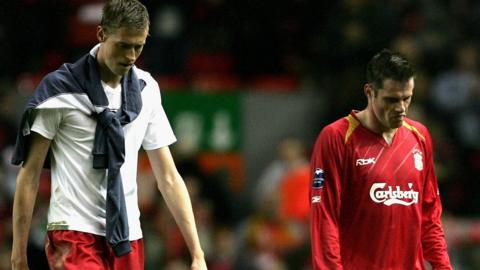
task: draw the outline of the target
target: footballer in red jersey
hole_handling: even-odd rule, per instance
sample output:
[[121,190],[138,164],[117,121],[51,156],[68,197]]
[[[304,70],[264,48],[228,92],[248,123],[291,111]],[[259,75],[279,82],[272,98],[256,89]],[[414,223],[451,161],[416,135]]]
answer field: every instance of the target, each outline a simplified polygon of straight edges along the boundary
[[414,89],[414,73],[407,60],[401,56],[384,49],[372,58],[367,67],[367,82],[363,88],[368,100],[367,109],[360,111],[353,111],[348,115],[323,128],[317,140],[312,154],[311,165],[312,180],[310,193],[311,211],[312,256],[314,269],[375,270],[410,270],[425,269],[424,260],[428,261],[434,269],[452,269],[441,223],[441,214],[442,210],[433,161],[432,143],[429,132],[425,126],[406,117]]

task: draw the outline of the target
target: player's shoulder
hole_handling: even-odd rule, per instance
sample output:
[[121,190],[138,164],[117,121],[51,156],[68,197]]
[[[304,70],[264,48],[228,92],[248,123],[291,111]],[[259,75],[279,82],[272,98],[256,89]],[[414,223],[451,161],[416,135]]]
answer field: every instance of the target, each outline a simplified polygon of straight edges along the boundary
[[144,81],[146,85],[145,86],[142,91],[142,96],[144,100],[144,101],[149,100],[150,101],[159,99],[160,92],[160,88],[158,83],[152,75],[148,72],[135,66],[134,65],[134,70],[138,78],[139,79]]
[[350,116],[346,116],[338,119],[328,124],[323,128],[321,132],[328,133],[341,133],[348,128],[349,122],[348,117]]
[[409,118],[405,118],[402,126],[411,132],[416,136],[423,140],[425,140],[430,136],[428,128],[423,124],[417,121],[413,120]]
[[330,139],[335,138],[340,139],[344,141],[349,132],[351,133],[359,124],[358,120],[349,114],[348,116],[343,117],[336,120],[336,121],[332,122],[324,127],[322,129],[319,135],[319,138],[325,138],[329,137]]
[[65,63],[55,70],[51,71],[45,75],[42,79],[42,83],[53,84],[59,84],[63,82],[65,82],[67,77],[71,77],[71,74],[67,63]]
[[134,70],[138,78],[144,80],[147,84],[157,84],[156,80],[153,77],[150,73],[136,66],[134,66]]

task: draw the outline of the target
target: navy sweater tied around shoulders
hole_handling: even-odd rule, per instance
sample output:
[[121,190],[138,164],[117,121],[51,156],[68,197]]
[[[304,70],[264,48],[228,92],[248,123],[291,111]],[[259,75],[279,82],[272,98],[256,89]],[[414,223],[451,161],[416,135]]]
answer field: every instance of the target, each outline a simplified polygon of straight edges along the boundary
[[[122,102],[121,109],[115,112],[108,109],[108,100],[102,86],[97,62],[94,56],[87,54],[72,64],[64,64],[57,70],[47,75],[41,82],[25,108],[22,119],[12,160],[12,164],[19,165],[25,161],[28,153],[30,137],[30,114],[33,109],[52,108],[67,108],[78,107],[81,111],[91,114],[97,121],[92,153],[93,157],[93,169],[108,169],[107,180],[106,215],[106,239],[117,257],[131,252],[127,214],[120,170],[125,158],[125,144],[123,126],[131,122],[138,116],[142,107],[141,92],[145,86],[145,81],[139,79],[132,68],[121,80],[122,94]],[[65,95],[78,96],[87,95],[89,102],[73,102],[69,99],[61,98]],[[49,167],[49,160],[47,156],[44,167]],[[57,98],[59,102],[47,102]]]

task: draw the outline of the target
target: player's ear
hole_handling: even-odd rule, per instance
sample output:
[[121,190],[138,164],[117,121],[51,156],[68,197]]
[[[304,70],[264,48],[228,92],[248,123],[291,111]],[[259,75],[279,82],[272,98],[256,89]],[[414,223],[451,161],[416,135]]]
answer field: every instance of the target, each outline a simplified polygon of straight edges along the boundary
[[369,99],[373,97],[374,96],[374,92],[373,85],[370,83],[366,83],[364,86],[364,92],[365,96]]
[[96,31],[97,38],[100,43],[105,41],[106,40],[106,36],[105,31],[101,26],[97,26],[97,33]]

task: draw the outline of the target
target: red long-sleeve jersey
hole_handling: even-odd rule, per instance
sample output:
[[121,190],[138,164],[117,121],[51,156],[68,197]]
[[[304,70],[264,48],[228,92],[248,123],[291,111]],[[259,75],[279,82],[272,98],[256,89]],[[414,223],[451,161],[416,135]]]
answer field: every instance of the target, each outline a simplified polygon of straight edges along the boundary
[[424,269],[424,259],[430,262],[434,269],[452,269],[447,252],[447,248],[441,223],[441,205],[434,168],[432,153],[432,142],[428,131],[422,124],[406,118],[403,125],[397,131],[389,146],[381,135],[364,128],[353,113],[327,126],[321,131],[314,148],[311,161],[312,180],[310,192],[311,202],[311,224],[312,252],[314,269],[375,270],[411,270]]

